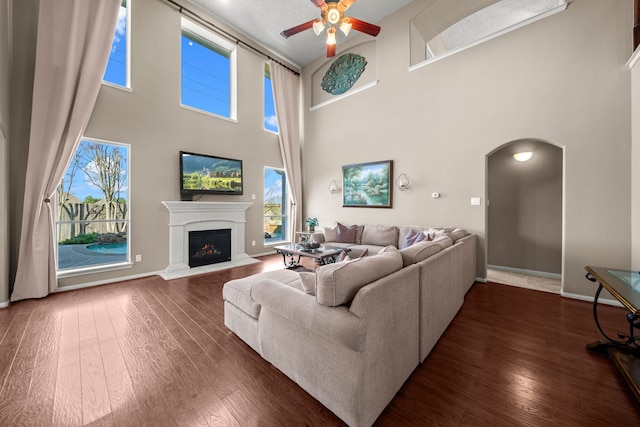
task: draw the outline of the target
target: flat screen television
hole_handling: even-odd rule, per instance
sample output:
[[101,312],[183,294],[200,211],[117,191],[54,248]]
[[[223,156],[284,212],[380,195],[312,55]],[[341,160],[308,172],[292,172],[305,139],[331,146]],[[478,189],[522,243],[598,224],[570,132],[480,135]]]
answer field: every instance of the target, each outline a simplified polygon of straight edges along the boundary
[[180,184],[181,200],[193,200],[193,195],[211,194],[242,195],[243,191],[242,160],[232,159],[216,156],[180,151]]

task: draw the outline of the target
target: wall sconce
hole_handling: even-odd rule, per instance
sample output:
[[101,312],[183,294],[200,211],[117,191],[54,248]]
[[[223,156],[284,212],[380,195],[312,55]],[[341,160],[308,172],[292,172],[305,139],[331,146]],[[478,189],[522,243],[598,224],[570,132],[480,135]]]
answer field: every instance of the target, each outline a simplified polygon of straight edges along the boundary
[[521,162],[528,161],[532,156],[532,152],[521,152],[514,154],[515,161],[516,160]]
[[404,174],[400,174],[396,180],[396,185],[400,191],[403,191],[409,188],[409,180],[407,176],[403,173]]
[[335,180],[332,180],[329,186],[329,190],[331,194],[334,194],[338,192],[339,191],[337,183]]

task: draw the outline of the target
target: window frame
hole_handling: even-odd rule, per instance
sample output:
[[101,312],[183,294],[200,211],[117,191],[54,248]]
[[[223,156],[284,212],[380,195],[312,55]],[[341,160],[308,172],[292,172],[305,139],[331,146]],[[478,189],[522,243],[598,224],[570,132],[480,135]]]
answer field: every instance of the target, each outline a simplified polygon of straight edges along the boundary
[[[279,134],[279,127],[277,123],[277,112],[275,106],[275,101],[273,91],[273,86],[270,73],[270,69],[269,65],[266,61],[264,64],[263,91],[263,130],[269,133],[277,135]],[[268,129],[266,126],[267,113],[266,109],[267,99],[267,89],[266,80],[268,80],[270,84],[271,95],[273,102],[273,106],[274,116],[276,119],[276,126],[277,130]]]
[[[276,217],[281,218],[281,228],[283,235],[280,239],[276,240],[276,239],[267,241],[267,239],[263,237],[263,246],[268,247],[277,245],[291,241],[291,236],[289,236],[289,226],[288,221],[290,214],[291,204],[289,200],[288,189],[288,178],[284,168],[277,167],[265,166],[263,170],[263,213],[262,217],[263,229],[266,217]],[[285,211],[282,215],[278,216],[272,215],[265,215],[265,198],[266,182],[265,177],[267,170],[279,171],[282,172],[283,179],[281,200]]]
[[237,122],[237,47],[233,44],[220,36],[198,24],[184,17],[181,17],[180,40],[182,40],[183,32],[185,31],[210,43],[216,46],[223,51],[228,52],[230,80],[229,83],[230,96],[229,103],[229,117],[188,105],[182,103],[182,50],[180,53],[180,86],[179,105],[183,108],[230,121]]
[[[125,219],[119,220],[103,220],[108,221],[126,222],[127,231],[127,260],[106,264],[91,265],[86,267],[58,269],[58,259],[59,239],[58,228],[61,223],[72,223],[79,222],[78,220],[58,221],[58,190],[54,194],[55,203],[54,206],[54,224],[55,254],[55,264],[56,274],[58,279],[84,275],[130,268],[133,267],[131,245],[131,214],[132,210],[131,195],[131,145],[126,143],[119,142],[86,137],[82,137],[80,141],[87,141],[92,143],[105,144],[126,148],[127,152],[127,163],[126,167],[127,179],[127,214]],[[65,169],[65,176],[67,171]]]
[[[122,90],[131,91],[132,88],[131,83],[131,2],[136,0],[121,0],[125,2],[126,12],[126,28],[125,43],[126,47],[125,64],[125,86],[104,79],[104,75],[103,73],[102,84],[111,87]],[[114,29],[114,39],[116,35],[116,33]],[[106,66],[104,71],[106,74]]]

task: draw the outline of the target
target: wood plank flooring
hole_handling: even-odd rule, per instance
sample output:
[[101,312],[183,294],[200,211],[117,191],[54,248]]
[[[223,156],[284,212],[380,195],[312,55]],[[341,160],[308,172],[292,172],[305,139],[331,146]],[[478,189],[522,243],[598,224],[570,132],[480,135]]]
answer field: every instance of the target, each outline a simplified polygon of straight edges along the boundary
[[[22,301],[0,311],[0,426],[165,426],[242,426],[343,425],[340,420],[236,337],[223,324],[222,286],[227,280],[282,267],[280,256],[267,256],[258,264],[166,282],[158,276],[51,295],[45,299]],[[463,307],[425,362],[418,367],[377,421],[378,426],[418,425],[439,426],[481,425],[496,426],[620,426],[640,425],[640,406],[609,360],[587,354],[584,345],[600,338],[593,320],[591,303],[565,299],[557,295],[490,283],[476,283],[467,295]],[[614,332],[626,330],[625,309],[601,305],[599,313],[605,327]]]

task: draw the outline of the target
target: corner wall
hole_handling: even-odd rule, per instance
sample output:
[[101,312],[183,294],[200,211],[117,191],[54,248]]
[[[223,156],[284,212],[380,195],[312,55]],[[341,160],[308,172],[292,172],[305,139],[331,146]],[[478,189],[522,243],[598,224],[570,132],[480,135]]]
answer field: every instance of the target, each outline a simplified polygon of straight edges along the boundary
[[[376,40],[379,85],[314,111],[309,111],[310,76],[325,62],[324,58],[304,67],[305,135],[303,156],[305,216],[317,216],[323,226],[338,220],[348,223],[447,225],[461,226],[479,235],[478,277],[486,277],[486,218],[484,206],[470,206],[470,197],[486,198],[485,156],[506,142],[528,138],[548,141],[565,149],[563,293],[592,298],[596,287],[584,279],[584,265],[603,265],[629,269],[631,265],[631,107],[631,77],[625,64],[631,53],[632,0],[575,0],[565,11],[409,73],[410,43],[410,20],[430,2],[426,0],[413,3],[379,23],[383,28]],[[341,165],[393,158],[396,176],[404,172],[411,180],[411,188],[404,192],[395,191],[392,209],[341,208],[341,194],[331,195],[327,189],[330,180],[341,180]],[[431,192],[440,192],[441,198],[431,199]],[[338,47],[338,56],[345,51],[346,45]]]
[[[636,270],[640,270],[640,166],[640,67],[640,61],[636,61],[632,66],[631,71],[631,78],[632,92],[631,101],[632,143],[632,151],[631,160],[632,168],[631,183],[632,191],[631,196],[632,210],[631,214],[632,222],[631,238],[632,246],[632,258],[631,269]],[[636,49],[633,57],[640,57],[640,50]]]
[[10,96],[9,90],[10,86],[12,11],[12,0],[6,0],[0,4],[0,308],[9,301],[9,230],[8,226],[9,210],[9,191],[10,187],[9,174],[9,130]]

